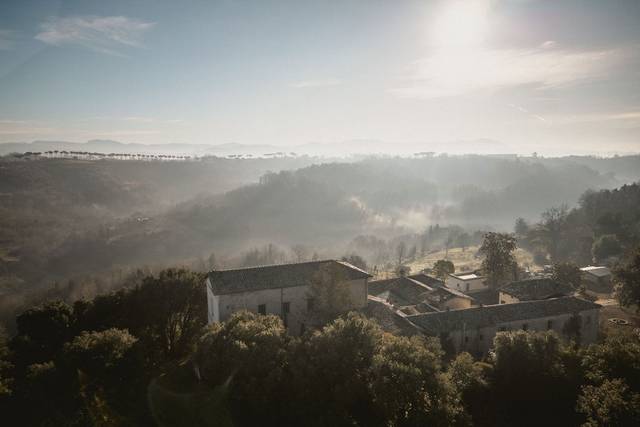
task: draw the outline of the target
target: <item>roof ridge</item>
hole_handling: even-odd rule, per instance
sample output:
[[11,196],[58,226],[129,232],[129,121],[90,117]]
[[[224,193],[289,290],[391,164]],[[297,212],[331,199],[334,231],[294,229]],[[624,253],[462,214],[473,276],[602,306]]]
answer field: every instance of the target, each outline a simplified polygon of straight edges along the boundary
[[[552,298],[541,300],[535,300],[521,301],[516,303],[506,304],[497,304],[485,305],[467,308],[457,309],[453,309],[446,311],[448,312],[477,311],[489,309],[495,307],[506,307],[518,305],[529,304],[539,304],[548,303],[552,301],[563,300],[578,300],[590,304],[594,308],[598,307],[598,308],[602,307],[601,305],[591,301],[581,298],[571,295],[573,296],[564,296]],[[435,314],[437,313],[421,313],[414,315],[409,315],[409,317],[416,316],[422,316]]]
[[286,262],[278,264],[265,264],[253,266],[249,266],[227,269],[214,269],[209,271],[208,273],[226,272],[247,270],[250,269],[266,268],[275,267],[296,265],[300,265],[318,263],[323,263],[332,262],[341,263],[340,261],[333,259],[325,259],[321,260],[296,262]]

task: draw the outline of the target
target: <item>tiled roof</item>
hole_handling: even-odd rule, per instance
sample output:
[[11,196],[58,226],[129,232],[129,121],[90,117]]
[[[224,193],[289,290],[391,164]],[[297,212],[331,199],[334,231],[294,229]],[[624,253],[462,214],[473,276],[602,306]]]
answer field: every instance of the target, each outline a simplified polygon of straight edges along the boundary
[[377,321],[384,331],[397,335],[412,336],[420,333],[418,329],[415,325],[408,321],[406,317],[400,314],[390,305],[381,299],[370,295],[368,299],[367,307],[360,311],[368,317]]
[[290,287],[308,285],[324,271],[345,280],[363,279],[372,276],[368,273],[344,261],[328,260],[298,263],[274,265],[227,270],[210,271],[208,276],[212,286],[213,293],[217,295],[249,291]]
[[434,290],[431,294],[432,295],[441,295],[447,297],[447,298],[456,297],[473,300],[473,298],[457,290],[444,286]]
[[399,311],[407,315],[419,314],[426,313],[434,312],[438,312],[439,310],[433,306],[425,302],[423,302],[418,304],[410,305],[399,307]]
[[500,288],[500,292],[502,292],[517,298],[521,301],[536,300],[546,299],[551,297],[564,296],[569,295],[573,293],[573,288],[555,281],[549,278],[535,278],[520,281],[512,282]]
[[469,280],[483,279],[485,277],[474,272],[463,272],[465,273],[449,274],[449,275],[460,280],[466,281]]
[[372,281],[368,283],[368,294],[383,298],[398,305],[411,305],[421,303],[424,299],[424,294],[434,289],[416,280],[406,277],[400,277],[391,279]]
[[507,322],[540,318],[564,314],[570,314],[588,310],[601,308],[598,304],[575,297],[562,297],[552,299],[477,307],[465,309],[445,311],[408,316],[406,318],[429,334],[435,334],[465,329],[473,329],[496,325]]
[[493,305],[499,303],[499,291],[487,288],[473,293],[473,298],[477,304],[486,305]]
[[425,302],[422,302],[422,303],[415,305],[416,309],[421,313],[425,313],[436,312],[440,311],[440,310],[433,306]]
[[410,278],[418,281],[430,287],[435,288],[445,286],[445,282],[441,280],[423,273],[407,276]]

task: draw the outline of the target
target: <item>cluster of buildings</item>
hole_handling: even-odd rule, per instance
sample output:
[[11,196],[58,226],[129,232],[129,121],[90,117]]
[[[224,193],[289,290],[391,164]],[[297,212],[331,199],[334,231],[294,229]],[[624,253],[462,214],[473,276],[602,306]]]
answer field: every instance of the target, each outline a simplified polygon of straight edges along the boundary
[[[546,277],[542,277],[512,282],[497,290],[489,289],[483,276],[477,272],[451,274],[443,281],[426,274],[420,274],[374,281],[369,273],[346,262],[333,260],[307,262],[218,271],[210,272],[206,281],[209,323],[223,321],[236,311],[247,310],[262,314],[274,314],[280,316],[291,334],[299,334],[309,327],[315,327],[313,314],[318,305],[311,287],[322,286],[322,281],[338,279],[347,291],[349,309],[357,310],[377,319],[387,331],[405,335],[421,334],[439,337],[456,351],[467,351],[480,355],[489,351],[496,333],[509,330],[554,331],[565,338],[578,339],[581,344],[593,343],[597,338],[600,305],[576,296],[574,289]],[[592,280],[595,288],[606,288],[607,270],[602,267],[587,267],[582,270],[586,281]]]

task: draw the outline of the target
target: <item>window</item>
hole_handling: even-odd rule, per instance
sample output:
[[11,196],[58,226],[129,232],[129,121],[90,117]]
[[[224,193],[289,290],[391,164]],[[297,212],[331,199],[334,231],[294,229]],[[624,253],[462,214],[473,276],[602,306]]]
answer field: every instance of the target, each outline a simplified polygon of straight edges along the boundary
[[506,331],[506,327],[503,326],[499,328],[499,331],[503,332]]
[[586,316],[586,320],[585,323],[586,325],[590,325],[591,321],[591,316]]
[[469,283],[466,283],[466,291],[469,291]]
[[307,311],[313,311],[315,307],[315,302],[314,298],[308,298],[307,301]]
[[552,320],[548,320],[547,323],[547,330],[551,330],[553,327],[553,322]]
[[483,334],[479,334],[478,336],[480,341],[482,341],[484,337],[483,338]]
[[467,336],[465,336],[465,343],[468,343],[469,341],[469,337]]
[[262,315],[266,315],[266,304],[262,304],[258,305],[258,313]]
[[282,318],[285,328],[288,328],[289,324],[288,321],[288,315],[290,312],[290,302],[283,302],[281,307],[282,311]]
[[528,324],[526,323],[525,322],[522,326],[522,330],[525,331],[529,330],[528,329]]
[[502,300],[501,299],[500,304],[505,304],[505,302],[506,301]]

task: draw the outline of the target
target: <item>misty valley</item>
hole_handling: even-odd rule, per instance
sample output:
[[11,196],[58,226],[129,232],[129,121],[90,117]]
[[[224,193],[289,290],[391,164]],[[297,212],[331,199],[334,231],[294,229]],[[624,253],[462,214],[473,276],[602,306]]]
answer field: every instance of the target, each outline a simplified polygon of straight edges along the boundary
[[[399,243],[405,244],[407,263],[448,247],[477,246],[485,231],[512,231],[517,217],[535,225],[547,209],[566,205],[567,209],[577,208],[587,195],[602,189],[613,189],[640,179],[640,157],[598,158],[583,157],[545,158],[506,156],[451,156],[441,155],[418,158],[376,157],[328,162],[312,157],[244,160],[208,157],[186,162],[12,158],[2,158],[0,172],[1,221],[0,226],[1,300],[5,322],[19,309],[55,296],[71,301],[118,288],[126,277],[139,269],[154,271],[171,266],[186,266],[197,271],[357,255],[380,271],[394,271]],[[592,241],[577,260],[588,263]]]
[[[566,157],[421,154],[410,156],[355,156],[336,158],[285,155],[249,158],[243,156],[175,158],[82,154],[47,157],[31,152],[0,158],[0,310],[3,334],[0,355],[0,401],[13,419],[22,419],[26,425],[151,425],[297,425],[300,420],[309,425],[379,425],[502,425],[539,425],[553,417],[562,425],[576,425],[601,407],[592,400],[613,393],[612,410],[623,426],[636,415],[636,406],[620,409],[621,402],[636,398],[640,345],[630,327],[639,324],[635,283],[640,253],[636,249],[640,235],[640,156]],[[546,402],[547,411],[532,411],[529,405],[551,386],[561,397]],[[317,396],[332,396],[335,387],[344,387],[346,400],[314,402]],[[503,406],[514,392],[529,397]],[[383,403],[400,388],[402,401]],[[24,416],[33,404],[43,411]],[[54,399],[47,394],[68,384]],[[425,403],[424,396],[435,398],[438,403]]]

